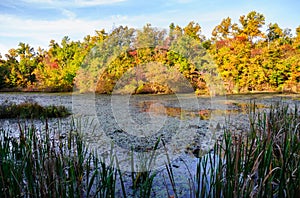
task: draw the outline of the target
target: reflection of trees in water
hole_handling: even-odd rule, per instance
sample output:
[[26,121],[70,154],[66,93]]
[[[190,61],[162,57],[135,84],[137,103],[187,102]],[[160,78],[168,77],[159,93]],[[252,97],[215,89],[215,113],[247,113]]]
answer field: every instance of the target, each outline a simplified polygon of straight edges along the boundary
[[156,101],[143,101],[136,104],[135,105],[137,108],[138,112],[146,112],[152,114],[156,116],[165,116],[174,117],[178,118],[182,120],[187,119],[199,117],[201,121],[202,120],[208,120],[210,119],[212,110],[206,109],[202,109],[196,110],[198,109],[191,110],[182,108],[177,106],[173,104],[172,105],[165,103],[156,103]]

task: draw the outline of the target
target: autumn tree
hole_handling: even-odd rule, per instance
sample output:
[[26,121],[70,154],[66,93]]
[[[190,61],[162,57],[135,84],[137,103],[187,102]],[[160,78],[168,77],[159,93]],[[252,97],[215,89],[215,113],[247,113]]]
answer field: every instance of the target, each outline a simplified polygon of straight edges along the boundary
[[299,67],[299,51],[296,50],[295,45],[297,38],[293,39],[290,29],[281,29],[277,23],[269,23],[266,34],[261,30],[265,23],[265,19],[263,15],[253,11],[246,16],[241,16],[239,21],[240,25],[236,31],[229,31],[232,23],[229,18],[224,19],[213,31],[213,44],[210,50],[218,66],[218,70],[224,80],[228,92],[267,91],[280,91],[285,89],[296,90],[298,85]]
[[218,66],[218,70],[224,81],[228,92],[236,92],[252,90],[258,88],[257,79],[264,79],[264,76],[259,76],[258,73],[261,73],[260,62],[259,56],[260,52],[253,43],[260,42],[258,38],[263,38],[264,34],[260,29],[264,23],[264,16],[254,11],[245,16],[241,16],[239,20],[241,27],[238,27],[238,24],[232,23],[231,18],[223,19],[220,25],[216,26],[212,33],[214,40],[214,44],[211,49],[211,53],[212,53]]
[[34,83],[36,79],[35,78],[34,71],[37,65],[37,61],[36,61],[34,49],[27,44],[21,42],[20,44],[19,42],[19,48],[15,49],[10,49],[6,57],[7,60],[2,63],[3,67],[4,70],[6,74],[3,78],[5,81],[6,87],[13,87],[22,89],[28,87],[33,86]]
[[229,38],[233,38],[236,34],[237,36],[238,27],[236,23],[232,23],[232,19],[230,17],[226,17],[228,18],[222,20],[220,24],[215,27],[212,32],[213,40],[225,40]]
[[[213,29],[211,38],[207,39],[203,36],[201,26],[192,20],[184,27],[171,23],[168,30],[159,29],[147,24],[141,29],[137,29],[120,26],[107,33],[104,29],[95,31],[95,35],[86,35],[82,41],[72,41],[67,35],[59,43],[52,39],[47,50],[39,48],[35,51],[29,44],[21,43],[15,48],[9,50],[4,58],[0,57],[0,89],[9,88],[24,90],[71,91],[74,87],[83,92],[111,93],[120,79],[124,80],[122,91],[128,92],[130,90],[136,93],[171,93],[171,88],[162,84],[170,82],[186,87],[178,76],[182,75],[198,94],[207,93],[219,85],[220,90],[225,85],[227,93],[233,93],[255,91],[285,91],[300,92],[300,25],[296,30],[296,36],[292,35],[292,30],[288,28],[282,28],[276,23],[270,23],[264,29],[265,21],[264,15],[252,10],[246,15],[241,16],[236,24],[230,17],[225,18]],[[156,83],[150,80],[156,79]]]
[[191,21],[187,26],[183,28],[184,35],[188,36],[195,40],[199,42],[204,40],[205,38],[201,33],[201,26],[197,23],[196,23],[193,21]]
[[262,27],[265,23],[265,17],[263,16],[264,15],[256,12],[257,11],[253,11],[249,13],[248,12],[247,16],[243,15],[240,17],[239,21],[241,25],[241,28],[239,28],[239,33],[241,36],[245,36],[247,37],[249,41],[253,41],[254,38],[258,39],[264,37],[264,33],[261,30]]
[[70,41],[69,37],[64,37],[62,40],[60,45],[54,41],[55,40],[50,41],[50,48],[45,55],[43,62],[39,66],[35,72],[38,80],[38,83],[41,89],[52,91],[68,91],[72,90],[73,86],[73,82],[77,71],[81,65],[83,59],[86,53],[80,42]]

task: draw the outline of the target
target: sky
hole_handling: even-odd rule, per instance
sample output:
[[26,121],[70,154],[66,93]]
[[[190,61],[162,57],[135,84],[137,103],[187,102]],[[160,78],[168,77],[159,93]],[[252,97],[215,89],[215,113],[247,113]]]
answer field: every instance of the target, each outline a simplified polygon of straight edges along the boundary
[[150,23],[152,27],[163,28],[168,28],[171,22],[184,28],[190,21],[198,22],[202,29],[202,34],[209,38],[214,27],[218,25],[225,18],[230,17],[233,21],[237,23],[240,16],[245,15],[252,11],[258,12],[264,15],[266,19],[266,24],[273,23],[278,23],[281,28],[291,28],[294,35],[296,29],[300,24],[300,0],[147,0],[143,1],[133,0],[0,0],[0,54],[5,55],[12,48],[18,48],[18,44],[21,42],[28,44],[36,49],[40,47],[47,50],[52,39],[59,43],[65,35],[74,41],[82,40],[87,35],[95,35],[95,30],[100,30],[104,28],[107,32],[113,31],[112,29],[121,25],[136,28],[142,28],[145,24]]

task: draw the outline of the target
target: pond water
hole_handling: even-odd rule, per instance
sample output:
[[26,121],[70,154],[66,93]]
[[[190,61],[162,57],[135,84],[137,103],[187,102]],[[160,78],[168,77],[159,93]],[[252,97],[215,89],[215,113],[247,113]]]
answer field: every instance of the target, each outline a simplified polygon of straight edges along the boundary
[[[61,130],[61,133],[67,132],[72,118],[80,120],[82,129],[86,136],[86,140],[94,147],[103,150],[102,146],[110,148],[111,140],[115,143],[122,149],[128,150],[133,149],[137,152],[144,152],[152,149],[159,137],[163,137],[164,142],[171,146],[169,149],[176,153],[194,149],[209,150],[214,141],[222,132],[222,127],[225,123],[225,117],[230,119],[237,130],[241,131],[247,128],[247,118],[248,104],[254,100],[260,109],[265,109],[271,104],[277,101],[284,101],[288,103],[300,103],[299,95],[261,94],[231,95],[227,96],[211,97],[204,96],[196,97],[192,94],[156,95],[106,95],[84,94],[60,93],[0,93],[0,103],[7,101],[18,103],[26,101],[36,102],[44,106],[51,105],[62,105],[67,107],[74,115],[64,119],[52,119],[48,121],[53,130]],[[29,121],[13,119],[1,119],[0,126],[4,128],[12,129],[12,132],[17,130],[18,126],[18,122],[25,123],[33,122],[42,131],[45,121],[37,120]]]
[[[73,112],[71,117],[60,119],[51,119],[47,121],[51,130],[58,132],[62,136],[69,131],[72,120],[83,134],[90,148],[97,151],[101,156],[108,156],[113,152],[120,162],[119,167],[124,171],[131,171],[131,159],[135,160],[135,171],[140,172],[154,169],[159,170],[163,168],[166,161],[170,160],[176,169],[174,170],[175,174],[181,177],[188,174],[186,167],[181,161],[185,161],[191,167],[196,167],[196,160],[195,156],[199,157],[199,152],[204,154],[209,152],[217,139],[221,138],[225,124],[238,133],[246,132],[248,128],[248,119],[249,103],[254,101],[262,112],[272,104],[279,101],[300,106],[300,95],[260,94],[235,95],[212,97],[202,96],[197,98],[192,94],[156,95],[105,95],[60,93],[0,93],[0,103],[7,101],[18,103],[26,101],[36,102],[44,106],[53,105],[63,105]],[[34,123],[38,131],[43,132],[45,128],[45,120],[32,120],[0,119],[0,127],[10,130],[12,136],[18,136],[18,122],[24,127]],[[151,158],[154,151],[156,157],[151,167],[144,166]]]

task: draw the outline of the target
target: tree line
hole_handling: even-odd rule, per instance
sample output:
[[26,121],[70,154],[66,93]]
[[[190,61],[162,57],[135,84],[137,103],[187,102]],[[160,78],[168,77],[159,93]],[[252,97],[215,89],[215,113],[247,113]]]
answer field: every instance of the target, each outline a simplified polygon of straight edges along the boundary
[[162,30],[147,24],[140,30],[121,26],[108,33],[103,29],[95,32],[93,36],[88,35],[81,41],[72,41],[66,35],[59,44],[54,40],[50,41],[48,51],[40,48],[36,50],[28,44],[20,42],[18,47],[10,50],[5,54],[5,58],[0,55],[0,90],[6,91],[10,90],[25,91],[72,91],[74,87],[81,92],[95,91],[101,93],[111,93],[114,89],[120,92],[143,93],[170,93],[174,91],[184,91],[189,90],[189,86],[198,94],[207,94],[212,88],[212,82],[222,82],[222,85],[227,93],[237,93],[253,91],[285,91],[300,92],[300,25],[296,30],[296,35],[292,35],[292,29],[283,29],[276,23],[265,24],[265,17],[261,14],[253,11],[240,17],[238,23],[234,23],[230,17],[223,19],[220,24],[215,27],[210,38],[206,38],[202,33],[200,25],[192,21],[184,27],[171,23],[168,30]]

